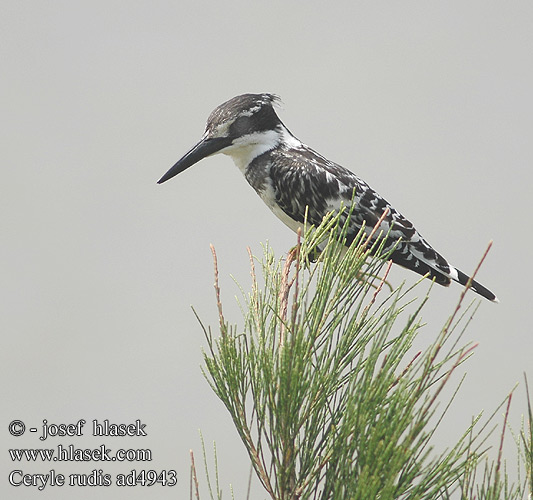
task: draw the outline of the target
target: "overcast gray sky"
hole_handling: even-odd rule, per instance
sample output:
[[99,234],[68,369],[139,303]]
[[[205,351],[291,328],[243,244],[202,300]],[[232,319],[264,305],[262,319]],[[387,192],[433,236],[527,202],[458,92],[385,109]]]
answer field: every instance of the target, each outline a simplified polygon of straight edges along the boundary
[[[471,272],[491,238],[495,242],[478,279],[497,294],[502,304],[483,302],[464,338],[481,343],[466,367],[468,378],[442,429],[441,442],[451,444],[479,410],[492,411],[527,371],[533,386],[533,338],[530,318],[533,238],[529,220],[532,193],[533,135],[533,2],[528,1],[277,2],[129,1],[3,1],[0,6],[2,180],[0,184],[2,381],[1,498],[188,498],[189,448],[200,457],[199,428],[208,444],[217,441],[223,487],[233,483],[237,498],[243,498],[248,472],[246,457],[229,418],[201,375],[203,334],[190,309],[192,303],[206,324],[217,325],[209,242],[217,246],[227,318],[240,323],[232,275],[248,287],[248,244],[258,255],[267,239],[279,256],[294,244],[294,235],[271,214],[227,157],[212,157],[160,187],[155,181],[201,137],[207,115],[220,103],[243,92],[275,92],[284,99],[280,117],[297,137],[333,160],[356,172],[416,224],[424,236],[457,267]],[[83,438],[49,438],[48,448],[72,443],[81,448],[151,448],[154,457],[151,463],[13,463],[7,448],[44,446],[33,433],[11,438],[6,427],[14,418],[39,429],[44,418],[53,423],[74,423],[80,419],[146,423],[147,437],[97,439],[86,426]],[[47,488],[43,491],[7,485],[8,471],[86,473],[99,468],[112,474],[138,469],[176,469],[178,485],[173,488]],[[426,336],[434,336],[454,307],[461,288],[435,288],[424,316]],[[521,386],[513,402],[511,422],[517,428],[526,407]],[[416,281],[414,275],[395,267],[389,277],[394,284]],[[514,461],[514,444],[507,438],[505,453]]]

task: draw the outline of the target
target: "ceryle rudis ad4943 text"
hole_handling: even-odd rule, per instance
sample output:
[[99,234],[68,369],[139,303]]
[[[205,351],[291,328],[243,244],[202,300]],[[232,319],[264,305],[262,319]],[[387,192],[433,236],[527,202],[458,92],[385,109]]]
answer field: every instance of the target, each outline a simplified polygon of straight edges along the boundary
[[[396,244],[390,258],[395,263],[422,275],[427,274],[439,284],[446,286],[453,280],[463,285],[467,284],[469,276],[454,267],[429,245],[409,220],[396,210],[383,198],[352,172],[327,159],[301,142],[289,131],[278,117],[274,108],[279,98],[271,93],[240,95],[218,106],[209,116],[204,134],[199,142],[176,163],[157,183],[163,183],[206,157],[219,153],[230,155],[249,183],[276,216],[295,232],[303,225],[307,208],[307,220],[310,224],[319,225],[326,214],[354,202],[347,239],[347,244],[355,237],[364,222],[368,230],[372,229],[387,208],[388,212],[380,227],[384,234],[388,234],[386,245],[389,249]],[[470,288],[490,301],[498,302],[496,295],[476,281],[472,281]]]

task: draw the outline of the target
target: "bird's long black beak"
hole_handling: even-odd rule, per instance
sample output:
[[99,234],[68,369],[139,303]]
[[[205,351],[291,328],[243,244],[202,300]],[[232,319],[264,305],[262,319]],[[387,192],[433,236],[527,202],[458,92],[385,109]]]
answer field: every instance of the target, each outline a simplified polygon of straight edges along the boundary
[[172,178],[206,157],[216,153],[228,146],[232,144],[232,139],[228,137],[219,137],[217,138],[204,138],[199,142],[190,150],[172,167],[159,179],[158,184],[160,184]]

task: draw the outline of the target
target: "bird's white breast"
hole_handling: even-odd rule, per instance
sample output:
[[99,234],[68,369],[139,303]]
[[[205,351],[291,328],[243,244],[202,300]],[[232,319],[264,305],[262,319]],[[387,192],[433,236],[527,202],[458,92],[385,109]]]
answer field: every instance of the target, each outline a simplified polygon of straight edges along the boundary
[[295,220],[285,213],[279,206],[276,202],[275,193],[270,180],[266,183],[265,189],[258,193],[261,198],[265,203],[278,218],[293,231],[297,232],[299,228],[303,228],[303,224]]

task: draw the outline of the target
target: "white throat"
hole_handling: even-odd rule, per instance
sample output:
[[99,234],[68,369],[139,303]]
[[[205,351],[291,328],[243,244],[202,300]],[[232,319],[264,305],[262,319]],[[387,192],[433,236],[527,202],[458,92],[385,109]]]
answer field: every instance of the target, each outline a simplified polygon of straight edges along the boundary
[[272,149],[278,146],[284,134],[278,130],[267,130],[269,131],[258,132],[246,135],[235,140],[233,144],[222,151],[222,153],[231,156],[237,167],[244,173],[247,167],[255,158]]

